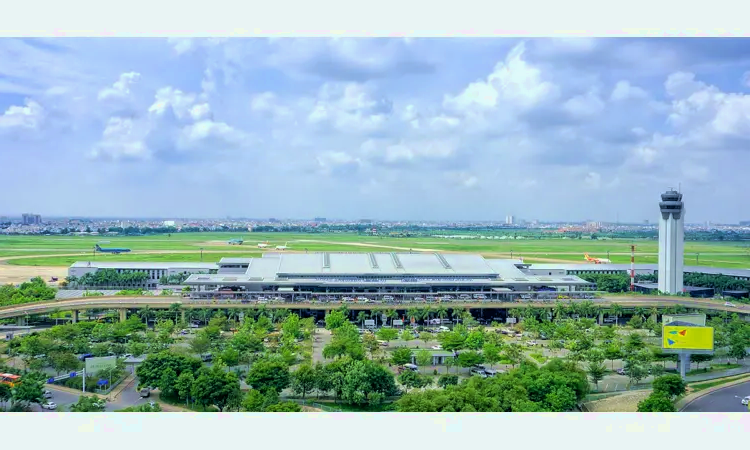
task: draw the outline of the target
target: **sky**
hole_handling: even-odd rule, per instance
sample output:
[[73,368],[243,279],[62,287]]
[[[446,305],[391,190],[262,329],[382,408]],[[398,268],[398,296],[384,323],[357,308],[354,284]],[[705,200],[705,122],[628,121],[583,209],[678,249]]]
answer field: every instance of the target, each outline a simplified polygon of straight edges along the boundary
[[564,38],[536,39],[496,38],[419,39],[411,38],[206,38],[119,38],[0,39],[0,166],[3,176],[0,216],[32,212],[50,216],[133,217],[251,217],[408,220],[503,220],[507,214],[528,220],[657,221],[659,194],[678,185],[685,196],[686,221],[732,223],[750,219],[750,45],[742,38]]

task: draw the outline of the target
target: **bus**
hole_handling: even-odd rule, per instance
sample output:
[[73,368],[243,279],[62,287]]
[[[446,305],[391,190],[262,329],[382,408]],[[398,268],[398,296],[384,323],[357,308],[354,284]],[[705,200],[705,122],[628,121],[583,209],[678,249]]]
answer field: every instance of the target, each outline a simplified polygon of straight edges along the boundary
[[21,378],[20,376],[8,373],[0,373],[0,383],[2,383],[10,386],[11,387],[15,387],[16,385],[20,383]]

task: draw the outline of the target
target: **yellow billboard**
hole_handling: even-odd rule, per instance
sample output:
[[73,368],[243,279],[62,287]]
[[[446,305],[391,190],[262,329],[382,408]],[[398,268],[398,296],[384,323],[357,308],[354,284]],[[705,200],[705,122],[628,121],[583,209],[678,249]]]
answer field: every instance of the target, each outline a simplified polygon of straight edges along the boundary
[[663,349],[690,350],[714,350],[714,344],[713,327],[684,326],[663,326]]

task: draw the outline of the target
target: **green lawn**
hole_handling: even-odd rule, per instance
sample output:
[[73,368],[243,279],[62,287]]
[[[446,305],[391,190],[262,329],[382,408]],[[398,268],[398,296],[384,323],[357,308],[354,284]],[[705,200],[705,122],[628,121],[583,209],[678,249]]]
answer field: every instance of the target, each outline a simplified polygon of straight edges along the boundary
[[[55,256],[9,260],[7,264],[38,266],[69,266],[77,261],[104,261],[108,262],[123,261],[166,262],[197,262],[201,261],[200,250],[193,253],[175,253],[153,254],[127,254],[111,255],[97,254],[93,259],[91,253],[80,254],[82,256]],[[226,252],[228,253],[204,253],[202,262],[217,262],[223,257],[259,257],[260,253],[256,252],[252,253]]]
[[710,381],[693,384],[688,384],[693,392],[696,392],[718,386],[726,383],[743,379],[750,379],[750,375],[746,374],[741,375],[722,378]]
[[[432,237],[401,238],[359,235],[352,233],[305,234],[299,233],[246,233],[177,233],[170,235],[117,237],[97,236],[0,236],[0,257],[74,253],[89,254],[96,242],[105,247],[129,247],[134,253],[116,256],[131,261],[198,261],[200,248],[209,251],[222,251],[221,255],[204,253],[204,261],[215,261],[224,256],[245,256],[258,253],[256,243],[268,241],[270,247],[286,244],[293,250],[367,252],[383,252],[417,250],[435,250],[478,253],[493,257],[509,255],[512,251],[514,257],[522,257],[531,262],[541,262],[545,259],[575,262],[584,262],[584,252],[596,257],[608,257],[615,263],[629,263],[631,240],[515,239],[498,240],[482,239],[448,239]],[[750,268],[750,245],[737,242],[689,242],[685,244],[685,265],[696,265],[735,268]],[[657,240],[640,240],[635,242],[637,246],[636,263],[657,263]],[[12,263],[23,265],[67,265],[83,257],[58,257],[50,259],[46,258],[20,259]],[[155,255],[136,254],[145,251],[165,251],[169,250],[197,252],[186,255],[173,254]],[[231,238],[242,238],[246,243],[241,246],[231,246],[226,243]],[[97,259],[112,255],[97,255]],[[493,234],[500,237],[500,231]]]

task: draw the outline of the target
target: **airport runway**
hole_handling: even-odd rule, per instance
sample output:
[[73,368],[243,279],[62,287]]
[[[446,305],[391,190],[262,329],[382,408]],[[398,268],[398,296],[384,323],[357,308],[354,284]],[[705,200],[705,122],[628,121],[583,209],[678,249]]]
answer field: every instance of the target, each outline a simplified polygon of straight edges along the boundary
[[750,395],[750,381],[744,383],[718,390],[697,399],[689,404],[680,411],[684,412],[748,412],[748,405],[741,405],[741,399]]

